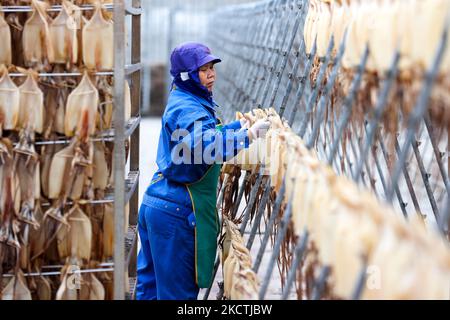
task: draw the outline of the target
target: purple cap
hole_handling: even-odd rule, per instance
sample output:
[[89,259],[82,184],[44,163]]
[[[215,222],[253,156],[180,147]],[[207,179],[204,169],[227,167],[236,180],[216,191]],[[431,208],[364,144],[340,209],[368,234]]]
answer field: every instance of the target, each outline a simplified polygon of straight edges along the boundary
[[202,66],[208,63],[212,62],[216,63],[221,62],[221,59],[211,54],[211,50],[206,46],[202,44],[193,42],[188,42],[180,45],[173,50],[171,56],[171,73],[174,78],[179,74],[183,72],[193,72],[198,70]]

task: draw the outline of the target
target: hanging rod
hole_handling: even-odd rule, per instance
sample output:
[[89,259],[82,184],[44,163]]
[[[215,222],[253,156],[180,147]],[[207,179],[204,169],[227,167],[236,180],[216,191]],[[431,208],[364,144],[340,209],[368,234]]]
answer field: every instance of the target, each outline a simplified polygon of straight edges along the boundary
[[[13,13],[31,12],[35,10],[30,6],[5,6],[0,9],[0,12]],[[133,15],[135,16],[142,15],[142,8],[136,8],[132,6],[127,5],[125,8],[125,13],[128,15]],[[52,12],[58,12],[62,10],[62,5],[53,5],[45,11]],[[79,6],[80,11],[88,11],[95,10],[95,6],[91,5],[83,5]],[[101,8],[109,11],[113,11],[113,4],[104,4]]]
[[[39,78],[40,77],[72,77],[83,76],[84,74],[85,73],[77,72],[58,72],[56,73],[38,73]],[[142,69],[142,63],[137,63],[135,64],[130,64],[125,66],[125,75],[129,75]],[[93,73],[92,74],[96,76],[112,76],[114,75],[114,71],[102,71]],[[10,78],[11,77],[24,77],[28,76],[27,74],[23,73],[19,73],[15,72],[17,73],[9,73]]]
[[125,11],[127,15],[131,15],[135,16],[142,15],[142,8],[140,7],[134,7],[126,4]]
[[[71,274],[92,273],[106,272],[110,272],[114,271],[114,268],[95,268],[93,269],[87,269],[77,270],[76,272],[72,272]],[[25,278],[26,277],[45,276],[54,276],[61,275],[61,271],[49,271],[51,272],[46,272],[24,273]],[[14,277],[14,274],[3,274],[2,277],[9,278]]]
[[141,62],[125,66],[125,75],[129,75],[141,70],[142,68],[142,64]]
[[[11,13],[33,12],[35,10],[30,6],[5,6],[0,9],[0,12]],[[135,16],[142,15],[142,8],[136,8],[132,6],[127,5],[125,8],[125,12],[127,15],[131,15]],[[58,12],[62,10],[62,5],[53,5],[45,11],[52,12]],[[95,6],[91,5],[83,5],[79,6],[80,11],[88,11],[95,10]],[[113,4],[104,4],[101,8],[109,11],[113,11]]]
[[[60,269],[64,267],[64,265],[46,265],[41,267],[43,269]],[[99,267],[113,267],[114,265],[114,263],[112,262],[106,262],[96,265]]]
[[[39,78],[40,77],[69,77],[82,76],[85,74],[78,72],[66,73],[62,72],[64,73],[38,73]],[[93,73],[93,75],[98,76],[110,76],[114,75],[114,71],[108,71],[104,72],[97,72]],[[27,74],[23,73],[10,73],[9,76],[12,77],[24,77],[28,76]]]
[[[141,118],[140,116],[136,117],[131,117],[125,125],[125,138],[129,138],[138,126],[140,122]],[[114,141],[114,129],[109,129],[102,133],[98,136],[91,138],[90,141],[95,142],[99,142]],[[61,139],[52,140],[48,140],[36,141],[34,145],[48,145],[65,144],[69,144],[72,140],[71,138],[65,137]]]
[[[126,195],[125,202],[128,203],[135,191],[139,181],[139,171],[130,171],[125,181],[125,189]],[[101,204],[114,203],[114,195],[113,190],[108,190],[103,199],[88,200],[84,199],[78,200],[77,203],[82,205],[87,204],[96,205]],[[47,202],[40,203],[42,207],[47,207],[51,206],[51,203]],[[72,205],[75,203],[72,201],[67,201],[65,205]]]
[[[5,6],[1,8],[0,7],[0,12],[13,13],[29,12],[33,12],[35,10],[30,6]],[[62,10],[62,5],[54,5],[49,8],[45,11],[52,12],[58,12]],[[91,5],[80,5],[82,6],[77,6],[79,7],[81,11],[88,11],[95,10],[95,6]],[[113,9],[113,4],[105,4],[101,6],[104,9],[110,11]]]

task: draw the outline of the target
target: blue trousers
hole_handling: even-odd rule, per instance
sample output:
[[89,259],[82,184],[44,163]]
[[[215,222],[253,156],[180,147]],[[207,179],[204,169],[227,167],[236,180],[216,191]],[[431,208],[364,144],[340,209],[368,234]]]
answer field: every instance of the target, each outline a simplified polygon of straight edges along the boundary
[[197,299],[199,290],[195,278],[195,219],[192,209],[183,208],[166,201],[144,196],[144,201],[141,205],[139,212],[138,230],[141,243],[141,247],[137,259],[137,275],[136,300],[186,300]]

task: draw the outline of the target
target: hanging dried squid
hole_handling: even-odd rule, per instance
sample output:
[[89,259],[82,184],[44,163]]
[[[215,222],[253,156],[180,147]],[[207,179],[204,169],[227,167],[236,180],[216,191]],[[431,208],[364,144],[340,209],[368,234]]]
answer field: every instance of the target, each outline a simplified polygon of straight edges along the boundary
[[50,63],[55,63],[71,65],[78,63],[78,39],[77,35],[78,31],[81,27],[81,22],[82,18],[80,9],[67,0],[62,0],[62,9],[56,18],[50,23],[49,30],[52,47],[54,53],[50,60]]
[[[306,148],[303,141],[294,134],[289,127],[283,125],[277,134],[284,138],[275,137],[276,141],[272,148],[285,151],[271,154],[270,164],[272,172],[285,172],[287,194],[284,199],[292,198],[292,219],[294,232],[298,238],[307,230],[310,242],[304,264],[304,278],[306,283],[320,266],[330,266],[331,273],[327,283],[328,297],[347,298],[351,297],[359,274],[365,263],[372,268],[369,272],[374,272],[374,279],[370,279],[370,284],[363,288],[363,299],[446,299],[450,285],[444,280],[450,275],[450,251],[439,235],[426,229],[421,219],[412,217],[409,222],[394,213],[393,209],[380,203],[374,194],[360,187],[344,176],[337,176],[331,167],[320,162],[315,152]],[[224,289],[226,298],[244,296],[250,300],[254,281],[244,285],[252,276],[245,277],[246,249],[230,230],[230,223],[225,219],[226,232],[221,259],[224,273]],[[267,117],[267,112],[257,111],[256,118]],[[282,262],[281,272],[287,267],[282,264],[290,264],[287,260]],[[277,185],[278,178],[271,183]],[[288,248],[292,243],[284,243]],[[376,287],[381,282],[383,287]]]
[[251,268],[252,264],[249,250],[244,246],[244,240],[240,234],[237,226],[229,219],[224,219],[225,231],[225,235],[227,242],[222,251],[222,261],[224,281],[224,296],[229,299],[236,300],[241,300],[258,299],[259,281],[255,273]]
[[112,70],[114,63],[113,55],[114,49],[114,36],[113,25],[112,21],[107,21],[104,17],[100,6],[97,6],[94,14],[90,20],[86,24],[83,29],[83,34],[82,38],[83,44],[83,62],[88,69],[94,69],[99,71],[104,70]]
[[20,107],[18,123],[18,128],[26,130],[27,135],[31,135],[33,131],[37,133],[42,133],[44,124],[44,95],[37,82],[36,75],[29,69],[25,82],[19,87],[20,97]]
[[15,174],[13,158],[12,144],[8,139],[2,138],[0,144],[0,175],[1,179],[0,208],[0,274],[7,270],[14,269],[18,267],[21,244],[18,235],[20,231],[20,224],[16,217],[20,206],[20,197],[17,178]]
[[78,205],[74,205],[67,214],[66,217],[68,224],[59,229],[57,236],[57,242],[60,259],[64,260],[69,257],[71,261],[76,261],[80,263],[85,263],[90,261],[92,240],[92,228],[91,221]]
[[2,300],[32,300],[31,293],[27,286],[25,278],[22,272],[20,270],[16,275],[11,278],[6,286],[2,291],[0,296]]
[[32,0],[31,4],[33,8],[33,12],[30,18],[25,23],[22,34],[22,42],[24,59],[27,66],[34,67],[41,69],[47,66],[50,61],[54,61],[54,53],[50,36],[49,23],[50,19],[46,12],[48,6],[45,2],[38,0]]
[[[8,65],[12,63],[12,39],[10,27],[6,21],[3,12],[0,12],[0,39],[2,39],[2,45],[0,48],[0,64],[4,64]],[[0,4],[0,8],[1,10],[1,6]]]
[[0,65],[0,113],[1,129],[6,130],[11,130],[16,129],[18,124],[20,105],[20,90],[12,80],[10,77],[6,68],[4,65]]
[[[87,125],[88,136],[94,134],[96,129],[95,122],[97,117],[97,113],[99,101],[99,94],[97,89],[91,81],[87,72],[85,72],[83,77],[76,89],[72,91],[68,98],[65,113],[65,134],[70,137],[74,136],[76,132],[81,132],[82,126],[86,123]],[[87,115],[87,119],[82,118],[83,115]],[[86,119],[87,123],[84,122]]]

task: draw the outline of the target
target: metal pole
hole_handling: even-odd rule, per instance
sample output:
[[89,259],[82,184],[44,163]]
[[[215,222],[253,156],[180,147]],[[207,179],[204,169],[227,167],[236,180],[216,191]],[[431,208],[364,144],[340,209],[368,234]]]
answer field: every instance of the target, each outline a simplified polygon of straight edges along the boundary
[[316,285],[314,288],[312,296],[312,300],[318,300],[322,297],[328,277],[330,274],[331,270],[329,266],[323,266],[321,270],[318,281],[317,280]]
[[252,227],[246,247],[250,250],[253,244],[254,239],[258,228],[260,225],[261,218],[264,213],[269,196],[271,191],[270,183],[271,182],[267,179],[265,183],[263,196],[262,197],[258,207],[257,214],[253,223]]
[[[282,24],[281,13],[278,12],[282,10],[283,5],[287,0],[280,0],[280,5],[274,8],[273,22],[270,27],[270,30],[267,34],[266,42],[261,46],[261,58],[258,67],[261,67],[256,71],[262,70],[261,77],[258,71],[255,78],[254,85],[259,79],[260,82],[256,89],[253,84],[249,92],[249,93],[253,93],[250,103],[256,104],[258,99],[261,95],[261,90],[266,86],[264,86],[266,78],[266,71],[270,68],[270,64],[274,48],[275,48],[278,37],[272,34],[273,28],[277,20],[279,21],[275,30],[276,35],[282,29],[281,24]],[[270,41],[271,36],[274,41]],[[251,108],[251,104],[247,107]],[[265,57],[267,52],[267,58]]]
[[364,289],[364,285],[366,280],[366,274],[367,264],[366,259],[364,259],[363,264],[359,273],[355,287],[354,291],[352,294],[351,299],[354,300],[359,300],[362,294]]
[[[320,97],[318,109],[317,114],[318,119],[314,121],[313,126],[313,130],[307,145],[308,148],[312,148],[314,142],[317,138],[319,132],[319,128],[323,121],[323,117],[325,112],[326,106],[330,97],[333,87],[339,71],[345,49],[345,41],[346,37],[345,35],[340,45],[339,50],[337,56],[332,63],[334,64],[332,70],[330,77],[327,81],[327,85],[326,85],[321,97]],[[333,41],[329,41],[334,44],[334,39]]]
[[259,188],[262,182],[263,176],[262,171],[258,176],[258,177],[255,184],[252,189],[250,196],[249,202],[247,205],[246,211],[243,220],[241,224],[240,233],[243,234],[244,232],[250,217],[251,212],[255,203],[256,197],[259,190]]
[[433,127],[432,127],[429,115],[428,111],[424,117],[424,122],[431,142],[433,150],[435,155],[439,170],[441,176],[445,185],[447,193],[450,193],[449,178],[447,174],[445,172],[444,165],[443,165],[441,153],[435,140]]
[[440,66],[447,43],[448,26],[449,22],[447,21],[435,58],[433,62],[431,70],[426,73],[425,78],[425,82],[422,89],[415,106],[408,120],[408,129],[403,147],[401,148],[399,157],[394,169],[387,195],[387,200],[392,201],[394,192],[398,184],[398,180],[408,154],[411,143],[413,143],[415,132],[419,123],[425,114],[432,88]]
[[279,216],[281,209],[285,193],[285,182],[283,177],[283,183],[281,188],[276,198],[272,213],[266,226],[266,231],[265,231],[263,239],[261,243],[253,266],[253,270],[257,273],[261,263],[263,255],[265,250],[275,221]]
[[[271,94],[271,97],[269,101],[269,106],[273,106],[275,101],[276,95],[278,91],[281,82],[282,76],[286,67],[288,59],[294,43],[295,38],[301,23],[303,25],[304,19],[303,20],[305,10],[301,3],[297,5],[298,12],[295,18],[295,23],[288,43],[287,48],[283,53],[282,51],[283,58],[280,69],[276,73],[276,82]],[[296,63],[298,60],[298,53],[296,56]],[[294,70],[298,69],[295,66]]]
[[396,77],[398,70],[398,64],[400,57],[399,53],[397,50],[394,56],[393,61],[389,70],[385,81],[378,97],[373,119],[370,122],[366,140],[360,159],[356,166],[353,177],[358,183],[361,176],[362,169],[368,155],[374,139],[376,130],[380,122],[385,109],[387,105],[387,100],[392,87],[393,82]]
[[292,126],[298,108],[297,104],[300,104],[301,99],[302,99],[305,87],[308,80],[308,76],[310,73],[311,68],[313,64],[317,48],[317,42],[315,39],[312,49],[310,53],[307,57],[307,61],[305,69],[303,75],[298,79],[300,83],[299,82],[299,87],[297,88],[296,95],[294,100],[294,104],[293,109],[290,116],[288,120],[289,125]]
[[251,176],[251,173],[248,171],[247,170],[242,184],[239,190],[238,196],[234,205],[233,210],[231,217],[233,220],[236,216],[243,196],[243,195],[245,188]]
[[268,268],[260,288],[259,297],[260,300],[263,300],[265,296],[270,282],[273,269],[279,255],[282,241],[284,240],[291,217],[292,213],[292,199],[293,195],[292,194],[288,203],[286,211],[281,222],[281,226],[276,238],[272,253],[270,258]]
[[115,236],[114,240],[115,244],[114,249],[114,300],[123,300],[125,296],[125,253],[124,240],[125,242],[124,227],[125,197],[125,166],[124,125],[124,109],[125,101],[124,97],[125,65],[125,11],[124,2],[119,0],[114,0],[114,49],[115,53],[114,58],[114,105],[115,109],[114,116],[115,137],[114,154],[114,161],[115,165],[114,180],[115,185],[114,194],[115,201],[114,206]]
[[299,265],[302,260],[304,255],[306,251],[308,240],[309,234],[307,230],[304,230],[302,234],[297,241],[296,246],[294,250],[294,259],[290,268],[288,274],[285,286],[282,293],[282,299],[285,300],[289,297],[289,294],[293,283],[296,277],[296,273]]
[[361,83],[362,75],[364,72],[368,57],[369,52],[367,44],[360,64],[357,69],[357,73],[351,87],[349,94],[346,98],[344,102],[343,109],[338,126],[337,133],[331,146],[331,150],[328,159],[328,163],[331,165],[337,151],[338,145],[342,132],[350,117],[352,109],[354,99]]
[[322,87],[326,69],[331,58],[333,47],[334,49],[334,37],[331,37],[328,46],[327,52],[325,58],[321,57],[319,58],[322,63],[316,82],[313,85],[313,89],[310,97],[309,97],[304,116],[303,116],[300,127],[299,131],[299,135],[303,138],[305,133],[307,124],[309,120],[317,98],[319,91]]
[[[280,22],[280,29],[278,32],[278,34],[282,33],[281,37],[276,37],[276,39],[279,39],[279,46],[274,47],[272,50],[272,55],[269,59],[269,63],[267,67],[269,74],[268,79],[265,83],[265,85],[260,102],[257,104],[258,108],[263,108],[261,107],[266,106],[266,102],[271,85],[272,86],[273,101],[275,100],[275,96],[278,89],[277,83],[273,84],[273,77],[277,74],[278,64],[282,62],[281,58],[283,55],[287,62],[288,53],[291,51],[292,45],[285,52],[283,49],[288,39],[288,33],[290,29],[290,21],[291,11],[287,15],[286,24],[283,31]],[[299,21],[296,19],[297,29],[298,27]],[[295,35],[296,30],[290,31]],[[285,10],[289,10],[286,5]],[[281,82],[281,73],[279,79]]]

